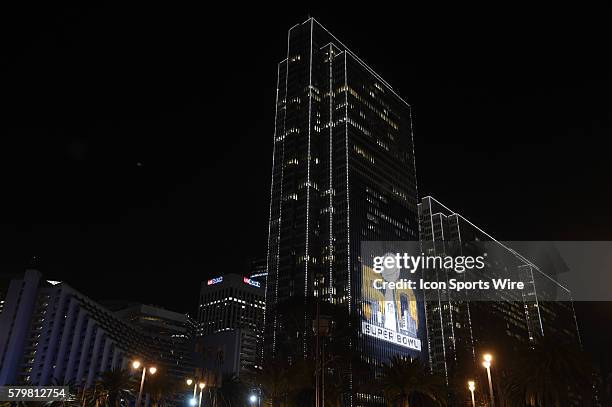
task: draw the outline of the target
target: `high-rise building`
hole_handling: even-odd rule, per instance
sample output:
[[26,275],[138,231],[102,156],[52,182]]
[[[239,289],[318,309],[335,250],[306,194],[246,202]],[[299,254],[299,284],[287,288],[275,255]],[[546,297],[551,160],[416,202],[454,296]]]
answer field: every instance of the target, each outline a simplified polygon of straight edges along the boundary
[[[264,342],[264,357],[310,358],[314,356],[313,315],[305,315],[298,327],[279,317],[278,308],[288,301],[313,298],[343,307],[354,316],[374,315],[365,303],[377,305],[379,300],[369,300],[363,290],[365,263],[361,250],[362,241],[418,241],[417,191],[410,107],[386,81],[344,44],[313,18],[290,28],[287,37],[287,55],[278,65],[275,125],[273,143],[267,263],[266,316]],[[424,336],[424,323],[416,297],[412,293],[401,298],[395,308],[397,317],[390,311],[385,322],[378,318],[394,334],[399,333],[401,320],[412,324],[403,339],[411,338],[406,346],[370,330],[370,325],[355,326],[358,352],[372,365],[378,365],[394,354],[418,356],[423,353],[419,338]],[[297,342],[290,355],[280,355],[287,348],[279,343],[287,338]],[[385,293],[373,293],[384,297]]]
[[64,282],[43,279],[42,274],[35,270],[27,270],[24,274],[11,279],[6,290],[4,308],[0,316],[0,385],[45,385],[67,383],[89,387],[99,378],[101,373],[113,369],[129,369],[130,361],[137,359],[155,364],[160,374],[179,380],[193,373],[191,336],[194,325],[186,315],[150,306],[132,304],[117,312],[113,312],[74,289]]
[[[448,380],[458,371],[479,362],[481,350],[510,347],[514,344],[527,344],[544,335],[552,335],[562,341],[579,343],[580,339],[570,292],[554,280],[554,275],[564,266],[552,248],[547,248],[547,256],[538,256],[538,261],[528,259],[507,243],[500,242],[461,215],[451,210],[432,197],[423,197],[419,206],[421,242],[423,252],[428,255],[484,255],[486,267],[473,278],[514,277],[527,283],[526,288],[513,294],[511,290],[496,290],[488,297],[475,300],[446,288],[435,291],[435,298],[429,297],[426,306],[429,357],[432,370],[445,374]],[[451,278],[459,278],[443,270],[436,270],[436,281],[447,281]],[[550,298],[546,291],[556,290],[561,301],[542,301]]]
[[263,321],[265,306],[263,289],[261,283],[248,277],[236,274],[227,274],[202,282],[198,313],[197,340],[199,353],[205,353],[223,355],[223,359],[208,357],[205,368],[211,370],[218,370],[224,373],[233,373],[238,374],[247,370],[258,367],[260,358],[258,350],[261,342],[263,331]]
[[138,304],[131,304],[114,312],[117,317],[142,331],[149,339],[149,349],[156,364],[163,366],[164,374],[181,381],[185,378],[193,375],[194,367],[192,359],[194,347],[195,323],[189,315],[176,312],[152,305]]
[[265,258],[260,258],[249,261],[249,265],[248,274],[251,279],[260,283],[260,284],[264,293],[266,288],[265,284],[267,280],[267,270],[266,266],[267,264]]
[[47,385],[54,383],[83,383],[89,387],[102,372],[116,368],[126,368],[133,357],[151,361],[153,355],[149,352],[148,339],[146,335],[63,282],[44,280],[40,272],[28,269],[23,276],[11,280],[5,298],[4,310],[0,315],[0,384]]

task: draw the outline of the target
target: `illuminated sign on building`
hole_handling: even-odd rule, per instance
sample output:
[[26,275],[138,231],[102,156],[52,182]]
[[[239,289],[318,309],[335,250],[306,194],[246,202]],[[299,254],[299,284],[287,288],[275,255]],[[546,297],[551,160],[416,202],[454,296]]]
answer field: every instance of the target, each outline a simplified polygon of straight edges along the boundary
[[219,283],[223,281],[223,276],[219,276],[221,277],[214,278],[207,281],[207,284],[208,286],[213,285]]
[[245,283],[255,287],[260,287],[260,283],[256,281],[246,277],[243,277],[244,284]]
[[420,339],[405,335],[393,330],[378,326],[362,321],[362,333],[401,346],[419,351],[421,351],[421,343]]
[[[374,272],[371,267],[363,265],[362,284],[362,333],[380,340],[398,345],[402,347],[421,352],[421,341],[419,337],[419,316],[417,302],[414,291],[410,288],[390,289],[378,288],[374,283],[381,275]],[[400,276],[399,269],[382,272],[382,277],[386,281],[397,282]]]

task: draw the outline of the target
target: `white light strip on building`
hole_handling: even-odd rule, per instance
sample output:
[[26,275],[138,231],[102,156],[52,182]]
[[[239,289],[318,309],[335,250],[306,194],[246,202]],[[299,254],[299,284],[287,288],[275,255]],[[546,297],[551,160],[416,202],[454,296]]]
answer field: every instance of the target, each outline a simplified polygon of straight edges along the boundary
[[312,17],[310,19],[314,21],[334,39],[339,45],[343,47],[345,51],[349,53],[355,60],[358,63],[362,66],[369,72],[378,80],[386,86],[390,92],[394,94],[398,99],[408,106],[410,106],[405,100],[400,97],[386,81],[371,68],[355,54],[339,40],[328,30]]
[[347,266],[348,280],[347,284],[348,294],[348,311],[350,316],[352,311],[351,306],[352,299],[351,297],[352,285],[351,278],[350,245],[350,216],[349,193],[349,157],[348,150],[349,152],[348,131],[348,97],[347,54],[345,50],[344,55],[345,90],[345,137],[346,181],[346,205],[347,227]]
[[[313,28],[314,24],[311,18],[310,25],[310,38],[309,61],[309,73],[308,96],[308,129],[307,152],[307,171],[306,194],[306,225],[305,248],[305,265],[304,290],[305,304],[308,297],[308,277],[309,255],[309,228],[310,192],[311,185],[310,176],[311,152],[311,140],[312,118],[312,96],[313,88],[312,84],[313,48]],[[305,328],[308,326],[307,321],[307,314],[305,310],[304,316],[305,320]],[[306,352],[306,344],[304,341],[304,352]]]
[[328,294],[329,302],[332,303],[333,295],[333,260],[334,256],[333,243],[333,59],[334,55],[333,44],[329,43],[329,48],[329,127],[329,208],[329,246],[328,250],[329,268]]
[[[274,306],[278,301],[278,284],[279,280],[280,258],[281,225],[282,223],[282,196],[283,192],[284,170],[285,163],[284,162],[286,121],[287,109],[287,98],[288,86],[289,66],[290,44],[290,38],[291,30],[297,26],[297,24],[289,29],[287,36],[287,57],[285,61],[286,68],[285,71],[285,94],[284,103],[283,126],[282,148],[281,159],[281,173],[279,207],[278,227],[277,240],[276,263]],[[273,338],[272,353],[275,354],[276,348],[277,313],[274,314],[273,329]]]
[[[440,294],[440,290],[437,290],[438,298],[438,311],[440,318],[440,324],[442,344],[444,363],[445,381],[448,386],[449,381],[448,376],[448,371],[446,350],[444,329],[444,325],[442,313],[442,303]],[[430,220],[432,239],[432,246],[434,251],[434,255],[437,255],[435,240],[435,234],[433,220],[433,213],[432,206],[431,197],[429,197],[429,210]],[[438,276],[438,272],[436,269],[436,278],[439,282]]]
[[539,269],[539,267],[523,256],[512,248],[508,247],[477,226],[467,219],[460,214],[453,211],[441,203],[431,196],[427,196],[426,198],[432,199],[442,207],[451,213],[455,214],[487,237],[501,246],[529,265],[535,269],[541,274],[562,288],[569,293],[571,291]]
[[[268,234],[265,278],[266,280],[266,288],[264,291],[264,301],[267,301],[268,276],[270,263],[270,240],[271,236],[272,214],[273,198],[274,176],[275,162],[277,129],[278,107],[278,103],[280,76],[280,63],[277,66],[277,83],[276,90],[275,113],[274,124],[273,147],[272,165],[271,174],[270,199],[269,214]],[[265,327],[266,316],[264,312],[263,322]]]

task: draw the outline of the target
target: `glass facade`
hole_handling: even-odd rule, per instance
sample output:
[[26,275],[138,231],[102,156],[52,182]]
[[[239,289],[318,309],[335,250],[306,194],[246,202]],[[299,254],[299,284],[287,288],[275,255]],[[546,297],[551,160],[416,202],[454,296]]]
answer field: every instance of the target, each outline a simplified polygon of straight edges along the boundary
[[[362,262],[360,250],[362,241],[393,241],[418,240],[417,193],[411,122],[411,108],[384,80],[313,18],[289,29],[287,41],[287,58],[278,64],[278,75],[268,239],[265,338],[265,352],[268,357],[277,354],[279,338],[288,335],[299,338],[301,357],[312,357],[312,316],[305,312],[303,325],[296,328],[286,326],[277,316],[276,305],[290,299],[315,297],[333,304],[344,306],[354,315],[362,314]],[[391,354],[401,353],[404,348],[359,334],[359,345],[365,358],[373,358],[379,362]]]
[[[432,370],[445,374],[447,382],[452,382],[454,377],[467,367],[479,363],[482,352],[504,344],[509,349],[536,341],[544,335],[551,335],[563,342],[576,343],[580,341],[570,292],[564,289],[566,298],[556,302],[542,301],[542,298],[551,298],[542,291],[547,288],[562,289],[552,276],[560,264],[550,265],[543,258],[527,259],[516,251],[518,243],[526,244],[530,242],[501,243],[462,216],[452,211],[431,197],[424,197],[418,207],[419,213],[422,251],[429,255],[485,255],[485,268],[476,275],[485,279],[511,277],[526,282],[525,289],[516,293],[511,290],[499,290],[490,292],[486,298],[477,299],[445,289],[435,291],[436,298],[428,298],[426,302],[429,359]],[[433,280],[448,282],[449,278],[458,277],[442,270],[437,270]],[[556,253],[552,247],[545,251],[547,259]]]

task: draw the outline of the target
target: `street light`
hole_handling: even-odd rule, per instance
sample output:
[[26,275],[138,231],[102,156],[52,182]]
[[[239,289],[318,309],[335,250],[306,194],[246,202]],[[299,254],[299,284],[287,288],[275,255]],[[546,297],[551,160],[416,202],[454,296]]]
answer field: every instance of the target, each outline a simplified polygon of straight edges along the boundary
[[192,404],[190,400],[191,405],[195,405],[196,401],[196,396],[197,386],[197,382],[196,384],[194,379],[193,381],[190,377],[186,381],[187,385],[190,386],[193,384],[194,384],[192,401],[194,402]]
[[[142,374],[140,386],[139,393],[136,404],[136,407],[140,407],[141,404],[143,388],[147,369],[146,366],[142,365],[141,362],[137,360],[133,361],[132,366],[134,369],[138,369],[142,366]],[[150,366],[149,369],[149,373],[151,374],[155,374],[157,370],[155,366]]]
[[200,382],[198,386],[199,386],[200,390],[199,400],[198,407],[201,407],[202,397],[203,391],[205,387],[206,386],[204,382]]
[[486,368],[487,372],[488,380],[489,391],[491,400],[491,407],[495,407],[492,382],[491,373],[490,369],[492,360],[492,355],[487,353],[487,354],[482,355],[484,360],[482,364]]
[[201,386],[205,384],[203,383],[198,383],[197,379],[195,380],[189,378],[187,379],[186,380],[186,384],[190,387],[193,383],[193,395],[191,399],[190,398],[189,403],[191,406],[195,406],[198,402],[197,398],[196,397],[197,393],[197,389],[199,385]]
[[259,407],[260,397],[256,394],[251,394],[249,397],[249,403],[254,407],[257,402],[257,406]]
[[472,407],[475,407],[475,399],[474,395],[475,387],[475,383],[473,380],[469,380],[471,381],[468,381],[468,387],[471,393]]

